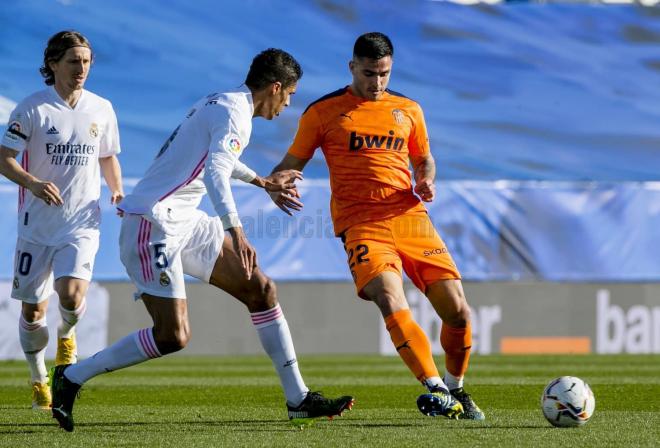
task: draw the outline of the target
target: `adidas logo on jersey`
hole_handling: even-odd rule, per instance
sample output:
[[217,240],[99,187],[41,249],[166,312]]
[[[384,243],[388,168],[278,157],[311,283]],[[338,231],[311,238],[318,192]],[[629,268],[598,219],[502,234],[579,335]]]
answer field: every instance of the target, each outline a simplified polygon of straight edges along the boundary
[[56,128],[55,126],[51,126],[47,131],[46,134],[51,135],[55,135],[59,134],[59,132]]

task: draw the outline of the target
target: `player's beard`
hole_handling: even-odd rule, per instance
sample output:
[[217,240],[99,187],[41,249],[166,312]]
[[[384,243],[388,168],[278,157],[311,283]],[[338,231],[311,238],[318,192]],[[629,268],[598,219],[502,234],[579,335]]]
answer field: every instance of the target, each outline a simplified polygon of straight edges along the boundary
[[82,90],[86,81],[87,77],[85,76],[80,79],[78,77],[74,77],[70,80],[69,87],[72,90]]
[[373,101],[377,101],[378,100],[382,97],[383,93],[383,91],[379,91],[375,92],[373,91],[369,91],[368,94],[367,98]]

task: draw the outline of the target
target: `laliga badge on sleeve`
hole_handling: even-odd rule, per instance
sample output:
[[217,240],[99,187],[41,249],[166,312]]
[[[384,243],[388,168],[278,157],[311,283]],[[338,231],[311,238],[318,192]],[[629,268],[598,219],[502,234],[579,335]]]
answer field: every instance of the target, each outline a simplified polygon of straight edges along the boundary
[[230,134],[225,137],[223,142],[223,146],[227,151],[236,154],[240,154],[242,147],[241,142],[238,136],[234,134]]

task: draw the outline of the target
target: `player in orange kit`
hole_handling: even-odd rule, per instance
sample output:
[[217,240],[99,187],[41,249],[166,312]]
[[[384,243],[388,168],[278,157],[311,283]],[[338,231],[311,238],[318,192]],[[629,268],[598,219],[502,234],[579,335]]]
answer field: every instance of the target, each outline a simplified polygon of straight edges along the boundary
[[[485,415],[463,388],[463,378],[467,369],[471,346],[470,310],[464,295],[459,273],[444,243],[433,227],[422,201],[431,202],[434,198],[435,163],[430,151],[423,111],[416,102],[387,88],[392,68],[393,46],[387,35],[375,32],[362,35],[356,41],[349,66],[353,79],[352,84],[327,95],[312,103],[301,116],[296,137],[287,154],[274,171],[289,169],[302,170],[319,146],[322,150],[329,168],[332,195],[331,210],[335,234],[342,238],[358,295],[378,305],[397,351],[407,366],[429,392],[416,400],[420,411],[427,415],[483,420]],[[402,269],[427,297],[443,322],[440,338],[445,354],[445,373],[442,379],[434,362],[428,338],[413,318],[404,294]],[[272,194],[274,202],[285,211],[299,210],[303,205],[295,196]],[[414,189],[408,163],[412,163],[415,180]]]

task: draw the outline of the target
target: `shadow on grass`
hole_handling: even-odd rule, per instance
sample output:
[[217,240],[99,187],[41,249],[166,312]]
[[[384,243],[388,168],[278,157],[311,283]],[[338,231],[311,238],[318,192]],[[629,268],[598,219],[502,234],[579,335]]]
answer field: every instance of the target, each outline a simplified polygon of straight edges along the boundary
[[[296,430],[297,428],[291,425],[288,421],[282,420],[230,420],[224,421],[202,420],[191,420],[174,422],[170,421],[138,421],[92,422],[88,422],[76,423],[75,428],[93,428],[97,429],[106,428],[110,431],[120,431],[125,428],[136,427],[171,426],[192,427],[202,426],[205,427],[234,427],[238,430],[246,430],[260,432],[285,431]],[[44,427],[51,427],[54,429],[59,429],[56,423],[26,423],[20,424],[12,423],[0,423],[0,434],[27,434],[31,433],[42,432],[40,429],[27,429],[35,427],[39,428]],[[15,428],[14,430],[8,428]]]
[[[172,421],[86,422],[76,424],[76,428],[106,428],[111,431],[115,428],[119,430],[128,427],[157,426],[206,427],[216,427],[233,428],[238,431],[265,432],[286,432],[300,429],[285,420],[200,420],[195,420],[172,422]],[[542,424],[517,425],[513,424],[497,424],[491,425],[484,422],[446,422],[433,428],[432,423],[422,425],[425,429],[462,430],[505,429],[530,430],[548,429],[548,425]],[[340,428],[403,428],[420,427],[420,421],[394,422],[359,421],[349,420],[330,422],[324,419],[320,419],[313,424],[316,428],[320,423],[322,427],[329,423]],[[34,427],[51,427],[58,429],[55,423],[28,423],[22,424],[0,423],[0,428],[8,428],[0,430],[0,434],[28,434],[42,431],[37,429],[31,430],[27,428]]]
[[546,429],[551,428],[547,425],[541,424],[536,425],[496,424],[491,424],[479,422],[463,422],[454,424],[450,423],[434,426],[431,424],[421,426],[418,421],[413,421],[409,423],[388,423],[366,422],[355,422],[353,421],[340,424],[344,427],[369,428],[394,428],[399,427],[403,428],[412,427],[421,429],[456,430],[471,430],[494,429]]

